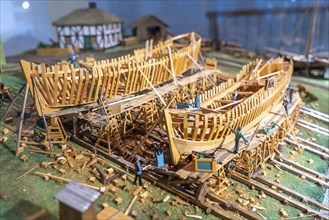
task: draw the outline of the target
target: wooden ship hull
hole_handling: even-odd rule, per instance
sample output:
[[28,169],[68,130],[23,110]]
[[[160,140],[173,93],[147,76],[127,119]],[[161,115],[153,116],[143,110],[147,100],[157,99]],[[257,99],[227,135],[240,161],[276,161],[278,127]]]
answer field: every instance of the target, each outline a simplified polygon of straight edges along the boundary
[[152,45],[144,49],[135,50],[133,55],[129,55],[109,60],[95,61],[93,66],[89,70],[85,68],[76,68],[72,65],[55,65],[47,68],[45,64],[38,65],[22,60],[21,59],[20,63],[35,102],[38,103],[37,96],[37,92],[40,97],[41,108],[37,103],[36,105],[38,113],[41,116],[43,110],[44,114],[47,115],[77,106],[96,102],[101,91],[107,99],[128,95],[142,91],[170,80],[181,75],[190,69],[197,58],[200,50],[201,41],[201,37],[194,33],[190,33],[177,36],[156,45],[152,49]]
[[[244,134],[261,122],[261,120],[270,113],[272,107],[277,105],[281,102],[284,95],[284,91],[288,87],[293,69],[293,65],[291,61],[286,61],[282,58],[276,58],[264,63],[260,60],[254,61],[243,67],[242,71],[237,75],[235,79],[231,79],[214,87],[207,91],[201,92],[201,107],[199,111],[187,109],[167,109],[164,114],[170,147],[172,162],[176,165],[182,156],[189,156],[193,151],[200,152],[210,152],[234,140],[234,134],[230,131],[229,126],[236,130],[240,125]],[[238,100],[232,101],[233,91],[238,91]]]

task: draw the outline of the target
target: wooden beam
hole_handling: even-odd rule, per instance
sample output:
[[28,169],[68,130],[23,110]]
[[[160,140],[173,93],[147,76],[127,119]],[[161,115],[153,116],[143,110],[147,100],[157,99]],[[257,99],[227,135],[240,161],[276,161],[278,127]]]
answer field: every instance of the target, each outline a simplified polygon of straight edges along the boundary
[[241,205],[230,202],[229,200],[221,197],[212,192],[209,192],[206,197],[210,199],[212,201],[220,203],[221,205],[234,212],[236,212],[236,211],[241,215],[247,218],[248,219],[252,219],[263,220],[263,218],[258,215],[257,214],[250,211],[241,206]]
[[124,214],[127,215],[129,215],[129,213],[132,208],[138,197],[138,195],[135,195],[132,199]]
[[329,178],[324,174],[322,174],[307,167],[303,166],[300,164],[281,156],[282,157],[276,157],[277,160],[282,160],[282,162],[295,168],[301,171],[306,172],[311,175],[313,175],[313,176],[321,179],[325,181],[327,180],[328,182]]
[[291,166],[285,164],[274,159],[271,159],[269,162],[273,164],[275,164],[281,166],[279,167],[286,170],[290,172],[300,176],[302,175],[306,177],[306,179],[310,180],[311,181],[323,185],[321,186],[329,187],[329,183],[328,183],[313,176],[309,174],[299,170],[299,169],[291,167]]
[[304,201],[309,204],[317,207],[320,209],[326,210],[329,211],[329,207],[325,205],[320,203],[314,199],[303,195],[284,186],[271,180],[257,174],[254,178],[256,180],[270,187],[272,186],[276,186],[278,190],[280,190],[284,193],[302,201]]
[[212,110],[217,111],[218,111],[228,107],[230,106],[237,105],[239,103],[240,103],[246,99],[240,99],[242,100],[235,101],[228,104],[227,104],[215,109]]
[[278,200],[283,202],[284,201],[288,202],[288,204],[302,211],[312,213],[317,215],[318,217],[326,219],[328,218],[326,215],[319,212],[287,196],[283,195],[282,194],[263,185],[254,180],[250,179],[248,180],[241,176],[241,174],[236,173],[232,173],[232,177],[236,180],[248,186],[253,186],[258,190],[260,190],[264,192],[268,195]]
[[258,79],[268,78],[269,77],[282,73],[283,71],[282,70],[280,71],[275,72],[259,77]]

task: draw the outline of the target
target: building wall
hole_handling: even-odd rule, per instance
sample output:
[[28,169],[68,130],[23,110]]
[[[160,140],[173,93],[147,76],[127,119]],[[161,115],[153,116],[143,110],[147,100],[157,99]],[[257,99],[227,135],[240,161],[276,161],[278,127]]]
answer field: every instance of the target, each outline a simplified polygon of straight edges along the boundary
[[[85,49],[85,36],[96,37],[96,45],[93,45],[97,48],[106,49],[118,45],[122,39],[121,27],[121,23],[111,23],[111,24],[91,26],[66,26],[62,27],[62,26],[57,27],[57,33],[59,37],[59,45],[62,49],[72,45],[81,49]],[[66,41],[67,36],[70,40],[70,43]],[[104,35],[105,38],[103,38],[103,31]],[[78,32],[78,37],[76,36]]]
[[165,27],[165,26],[158,22],[152,19],[152,21],[150,18],[149,22],[143,24],[138,27],[137,31],[137,35],[139,40],[147,40],[149,38],[148,33],[148,27],[160,27],[161,32],[161,36],[164,36],[166,28]]

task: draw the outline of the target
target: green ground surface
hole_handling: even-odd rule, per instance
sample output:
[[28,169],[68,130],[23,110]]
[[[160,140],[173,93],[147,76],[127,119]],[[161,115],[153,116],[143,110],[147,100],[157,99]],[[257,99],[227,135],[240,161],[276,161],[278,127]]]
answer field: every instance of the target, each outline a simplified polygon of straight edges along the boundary
[[[41,162],[50,161],[54,160],[41,154],[29,154],[26,149],[24,153],[30,157],[25,163],[14,156],[16,136],[11,130],[8,136],[9,140],[5,143],[0,143],[0,192],[7,195],[8,199],[0,199],[0,219],[22,219],[42,208],[47,208],[47,213],[41,219],[58,219],[58,202],[52,197],[66,185],[51,180],[46,181],[42,178],[34,175],[29,175],[18,181],[14,181],[16,177]],[[170,204],[176,197],[164,190],[148,182],[149,187],[147,189],[150,193],[143,204],[139,199],[132,209],[138,212],[138,219],[149,219],[153,213],[157,213],[160,219],[178,219],[183,217],[182,211],[185,210],[190,214],[199,215],[206,219],[219,219],[212,215],[207,215],[200,209],[193,205],[188,206],[178,205],[174,207]],[[302,180],[298,177],[286,171],[281,171],[274,169],[268,169],[266,164],[265,172],[270,179],[274,180],[274,176],[278,173],[281,172],[281,184],[291,188],[303,194],[316,199],[317,201],[322,202],[324,189],[306,180]],[[132,193],[135,188],[132,184],[132,179],[129,177],[127,182],[121,181],[121,184],[127,184],[128,191],[122,190],[120,186],[115,187],[119,190],[115,194],[108,192],[102,195],[97,202],[97,209],[101,211],[101,204],[106,203],[124,212],[132,198]],[[289,153],[293,148],[288,145],[284,152],[286,157],[326,175],[328,162],[311,153],[305,152],[293,156]],[[278,209],[282,208],[288,212],[290,217],[296,217],[300,211],[289,206],[285,206],[278,201],[268,196],[264,199],[255,199],[257,203],[267,209],[257,211],[269,219],[279,219]],[[66,174],[61,174],[51,166],[44,168],[38,168],[40,172],[50,173],[54,175],[76,180],[82,183],[88,183],[87,180],[92,174],[87,170],[79,174],[69,168],[67,164],[61,166],[67,170]],[[19,72],[0,74],[1,79],[6,85],[10,85],[13,94],[14,96],[24,83],[23,75]],[[319,97],[319,111],[329,114],[328,104],[329,96],[328,92],[323,89],[312,86],[307,86],[311,91]],[[329,147],[329,140],[326,136],[313,133],[301,128],[299,136],[306,138],[316,137],[316,143],[324,146]],[[238,183],[237,187],[242,189],[247,197],[257,197],[259,193],[257,190],[251,190],[246,186],[233,180],[233,183]],[[237,202],[238,197],[233,186],[230,186],[222,195],[231,201]],[[156,203],[151,202],[153,198],[163,199],[166,195],[170,195],[170,200],[165,203],[162,202]],[[10,103],[4,103],[0,110],[1,117]],[[113,200],[119,196],[123,198],[124,202],[118,205]],[[228,72],[235,73],[239,72],[239,68],[227,67]],[[312,82],[326,85],[325,81],[312,79]],[[171,210],[173,214],[170,217],[165,214],[165,210]],[[307,163],[307,159],[313,159],[314,163],[312,164]],[[0,131],[7,125],[0,123]],[[21,97],[17,103],[18,108],[22,102]],[[79,151],[86,151],[83,148],[76,146]],[[314,122],[324,126],[329,126],[320,122]],[[102,186],[96,180],[95,186]],[[104,169],[109,167],[96,164]],[[312,107],[306,100],[306,106]],[[68,145],[74,145],[72,142]],[[4,136],[0,133],[0,137]]]

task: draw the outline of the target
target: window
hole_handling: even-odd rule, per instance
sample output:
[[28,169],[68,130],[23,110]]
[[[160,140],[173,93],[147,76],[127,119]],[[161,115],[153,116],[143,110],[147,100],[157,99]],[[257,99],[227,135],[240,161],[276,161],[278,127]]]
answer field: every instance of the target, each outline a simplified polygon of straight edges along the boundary
[[71,37],[72,36],[65,36],[65,41],[66,45],[71,45],[72,44]]

